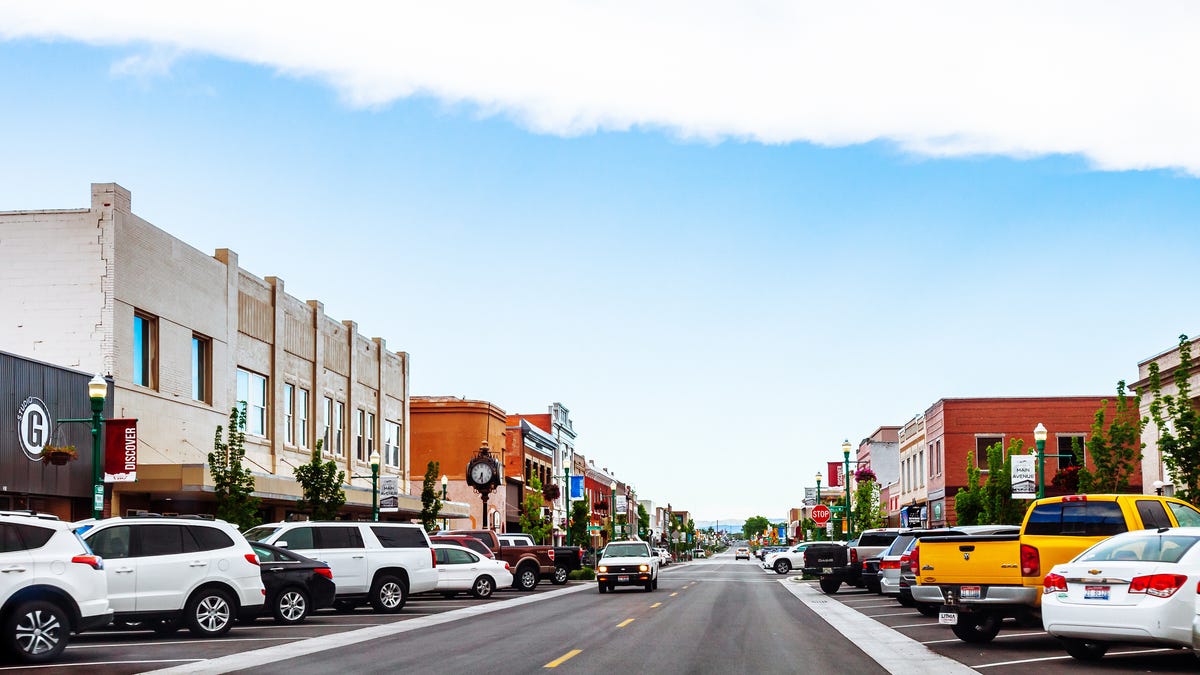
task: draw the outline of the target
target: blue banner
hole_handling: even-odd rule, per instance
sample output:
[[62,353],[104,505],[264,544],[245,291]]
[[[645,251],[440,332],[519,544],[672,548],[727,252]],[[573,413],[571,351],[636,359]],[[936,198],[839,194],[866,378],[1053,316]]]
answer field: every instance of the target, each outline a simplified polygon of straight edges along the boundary
[[585,489],[584,487],[585,477],[581,475],[579,476],[570,476],[569,493],[569,500],[581,500],[585,499]]
[[782,540],[786,539],[786,525],[780,525],[778,528],[778,539]]

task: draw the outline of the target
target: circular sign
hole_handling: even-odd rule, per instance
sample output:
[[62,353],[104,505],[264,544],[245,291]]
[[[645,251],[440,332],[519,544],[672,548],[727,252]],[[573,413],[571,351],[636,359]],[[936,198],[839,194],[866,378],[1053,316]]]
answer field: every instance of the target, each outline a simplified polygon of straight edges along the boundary
[[50,443],[50,436],[52,421],[49,411],[45,404],[37,397],[27,397],[18,410],[18,433],[20,445],[30,460],[40,461],[45,444]]
[[828,506],[821,504],[812,508],[811,517],[815,524],[819,525],[823,525],[827,524],[831,517],[831,511]]

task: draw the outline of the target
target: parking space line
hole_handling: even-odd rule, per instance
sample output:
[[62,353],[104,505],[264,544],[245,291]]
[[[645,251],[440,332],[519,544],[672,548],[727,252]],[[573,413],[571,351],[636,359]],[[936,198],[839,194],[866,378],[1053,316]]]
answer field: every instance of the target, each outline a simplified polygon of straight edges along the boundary
[[615,627],[620,628],[622,628],[626,626],[635,621],[635,619],[634,618],[630,618],[620,623]]
[[186,663],[200,661],[204,659],[153,659],[151,660],[130,660],[112,661],[69,663],[63,663],[59,662],[39,665],[20,665],[5,667],[0,667],[0,671],[9,670],[21,670],[51,668],[62,669],[86,666],[90,667],[95,666],[122,665],[164,663]]
[[577,649],[573,649],[557,659],[546,664],[542,668],[555,668],[559,665],[579,654],[583,650]]
[[69,644],[65,649],[80,649],[137,646],[153,646],[184,645],[210,643],[248,642],[259,641],[271,641],[300,640],[309,639],[305,636],[282,636],[280,637],[237,638],[198,639],[194,640],[134,642],[104,643]]
[[874,615],[863,615],[871,618],[876,618],[898,616],[914,616],[919,615],[915,610],[911,610],[906,612],[893,613]]
[[[1060,656],[1046,657],[1010,661],[976,665],[971,667],[975,669],[997,667],[1049,661],[1071,659],[1071,656],[1065,654]],[[1153,653],[1167,652],[1176,651],[1171,649],[1158,648],[1154,649],[1137,650],[1120,652],[1109,652],[1106,656],[1131,655]]]
[[853,607],[853,608],[857,610],[867,609],[882,608],[896,608],[899,606],[895,603],[876,605],[849,605],[849,603],[843,603]]
[[907,628],[923,627],[932,626],[939,626],[938,622],[925,622],[927,623],[909,624],[894,626],[888,626],[894,630],[896,629]]
[[[1017,637],[1029,637],[1033,636],[1046,635],[1045,631],[1038,631],[1040,632],[1001,634],[997,635],[994,639]],[[953,639],[946,639],[930,641],[926,641],[921,643],[926,645],[933,644],[948,643],[961,642],[957,637]]]

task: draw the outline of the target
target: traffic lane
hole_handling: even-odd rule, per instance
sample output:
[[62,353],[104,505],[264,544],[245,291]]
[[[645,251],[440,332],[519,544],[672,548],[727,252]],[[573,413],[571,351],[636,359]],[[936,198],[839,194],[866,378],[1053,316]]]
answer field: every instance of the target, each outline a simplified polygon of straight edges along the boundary
[[840,592],[831,597],[922,644],[934,651],[976,669],[991,673],[1014,673],[1027,670],[1033,663],[1041,671],[1052,673],[1075,673],[1096,671],[1117,672],[1195,672],[1197,661],[1191,652],[1158,648],[1152,645],[1115,645],[1100,663],[1088,663],[1076,660],[1066,654],[1058,640],[1047,634],[1038,626],[1023,625],[1011,619],[1004,622],[1001,631],[991,643],[971,644],[959,640],[948,626],[939,625],[936,617],[925,617],[916,610],[901,606],[894,596],[884,596],[857,589],[846,590],[844,586]]
[[[775,582],[765,582],[753,568],[744,567],[739,579],[697,579],[682,565],[674,573],[661,575],[659,590],[649,593],[632,586],[601,595],[594,589],[506,610],[503,614],[478,616],[393,636],[336,653],[338,668],[352,672],[403,669],[503,673],[526,673],[547,667],[574,672],[628,672],[683,673],[727,671],[793,672],[798,662],[835,672],[882,673],[883,669]],[[327,674],[327,660],[313,656],[254,666],[253,673]],[[453,643],[454,649],[438,648]]]
[[[438,594],[412,595],[400,614],[376,614],[367,606],[345,614],[325,609],[312,614],[304,623],[294,626],[277,625],[268,617],[250,623],[236,624],[226,636],[208,639],[194,637],[185,629],[162,637],[151,631],[108,628],[73,636],[67,650],[50,666],[63,671],[124,674],[183,664],[319,636],[416,618],[472,606],[543,593],[562,587],[540,584],[534,591],[527,593],[509,589],[498,590],[489,600],[476,599],[464,594],[449,600]],[[2,662],[0,672],[9,673],[33,672],[44,673],[43,669]],[[567,582],[576,585],[586,582]]]

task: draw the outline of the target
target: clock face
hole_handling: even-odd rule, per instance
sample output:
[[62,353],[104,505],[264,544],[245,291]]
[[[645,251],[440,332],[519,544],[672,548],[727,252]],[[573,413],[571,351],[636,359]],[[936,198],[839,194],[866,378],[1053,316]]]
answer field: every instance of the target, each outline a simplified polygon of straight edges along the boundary
[[486,462],[478,462],[471,467],[470,474],[474,483],[481,485],[491,482],[493,475],[493,470],[490,464]]

